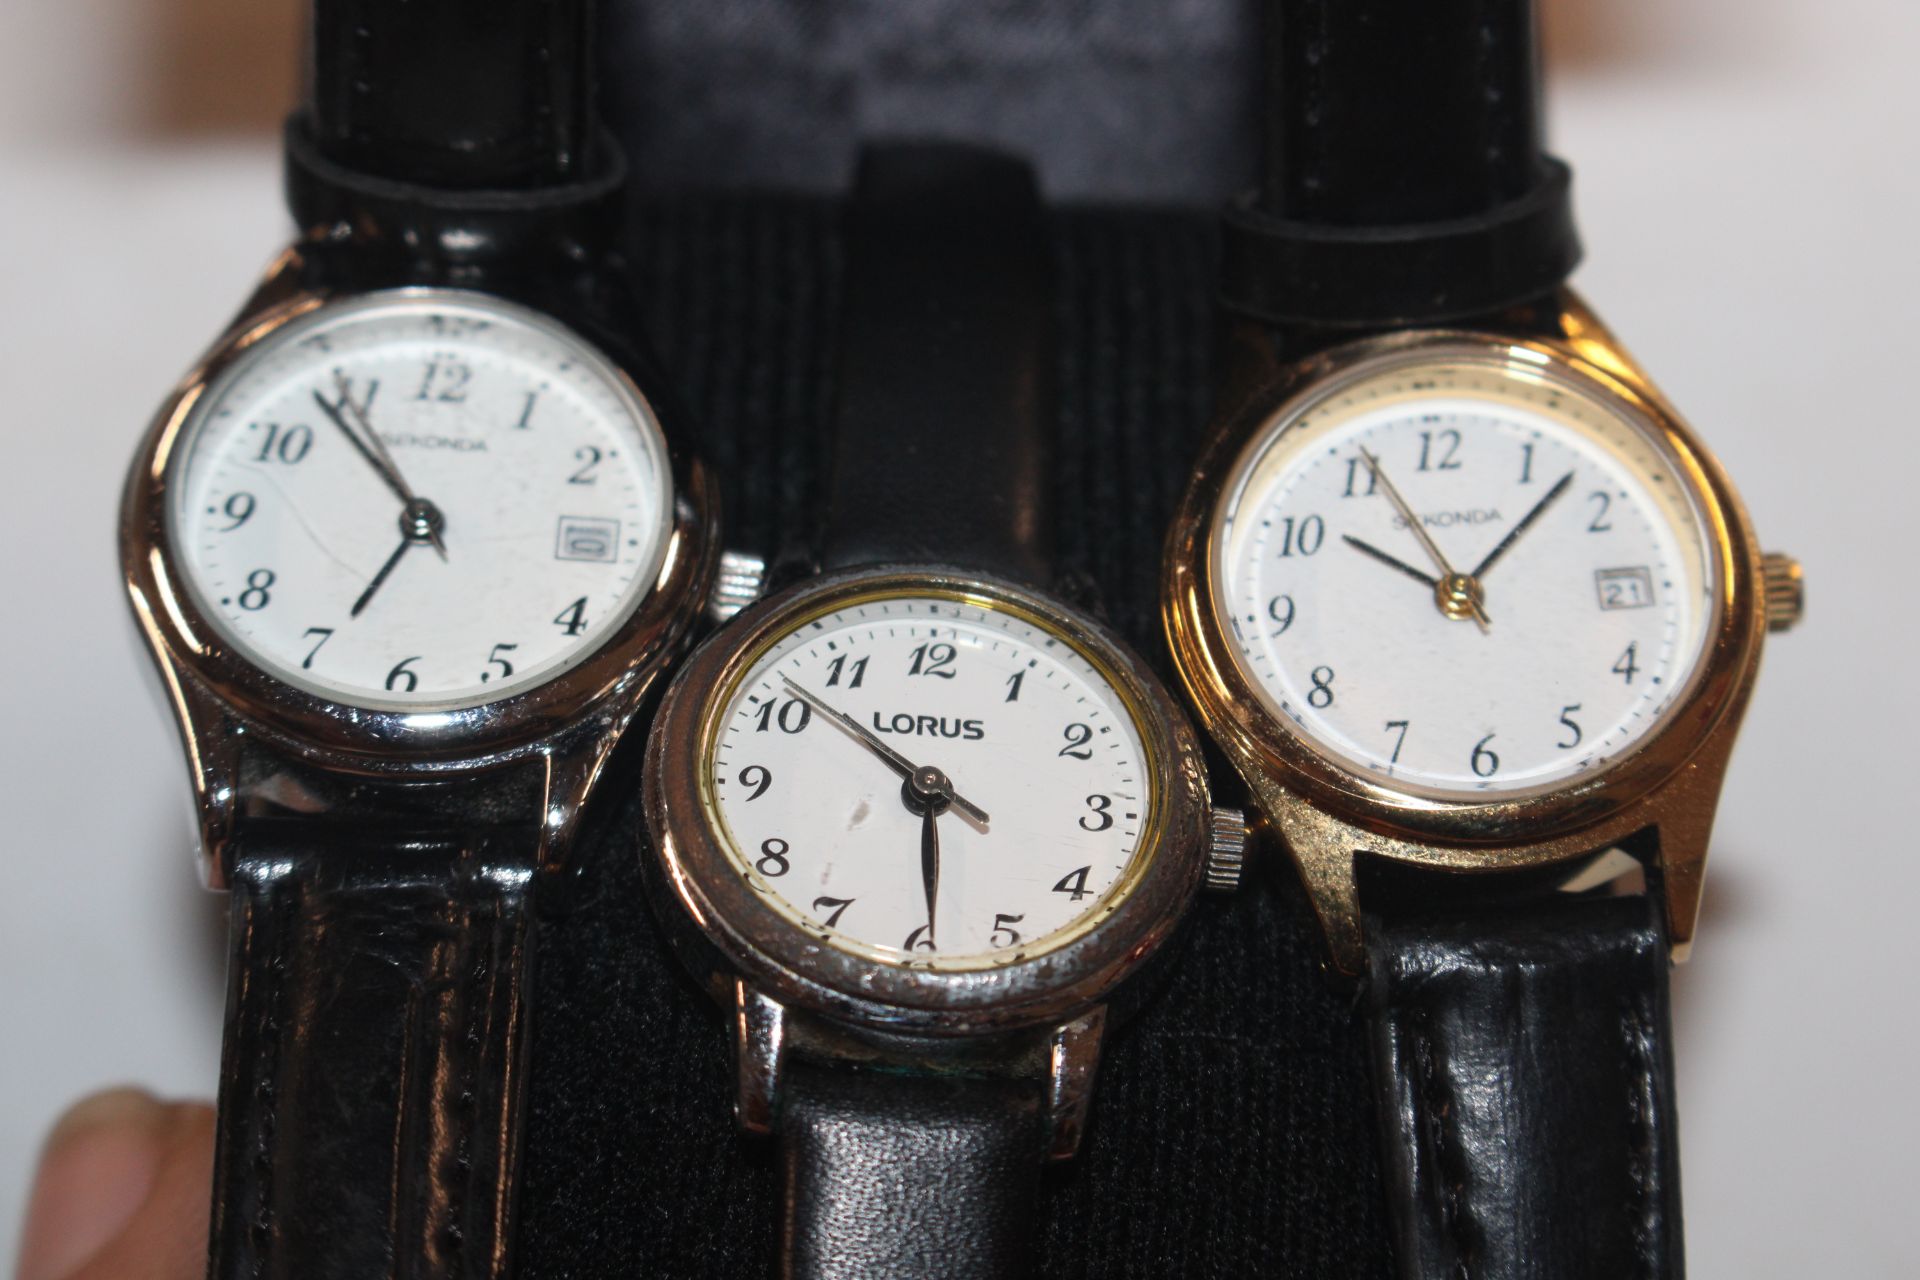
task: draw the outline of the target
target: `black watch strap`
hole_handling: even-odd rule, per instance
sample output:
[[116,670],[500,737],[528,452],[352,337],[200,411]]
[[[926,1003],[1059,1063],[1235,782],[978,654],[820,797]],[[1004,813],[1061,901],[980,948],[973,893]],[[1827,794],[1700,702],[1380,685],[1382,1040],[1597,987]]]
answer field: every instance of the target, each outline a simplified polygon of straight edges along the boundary
[[1040,1081],[883,1074],[795,1061],[783,1076],[780,1132],[787,1189],[787,1211],[781,1246],[783,1272],[794,1280],[866,1280],[882,1276],[934,1280],[993,1280],[1027,1273],[1032,1245],[1045,1135]]
[[[1031,169],[1006,155],[956,144],[877,146],[863,154],[847,215],[846,283],[821,561],[827,569],[882,563],[948,566],[1045,586],[1052,572],[1051,483],[1054,335],[1045,227]],[[1047,1151],[1041,1081],[872,1069],[794,1055],[782,1076],[778,1125],[784,1175],[783,1273],[793,1280],[887,1276],[978,1280],[1026,1274],[1034,1247],[1035,1198]]]
[[1579,260],[1567,167],[1543,153],[1534,0],[1467,0],[1411,5],[1392,0],[1263,0],[1262,170],[1258,187],[1230,209],[1224,223],[1222,295],[1227,308],[1262,320],[1289,325],[1378,328],[1442,322],[1537,299],[1564,282]]
[[214,1184],[210,1277],[317,1280],[492,1278],[506,1275],[526,1059],[531,915],[527,898],[535,848],[532,831],[449,832],[333,825],[314,818],[252,819],[241,826],[231,873],[231,947]]
[[313,0],[304,115],[310,138],[324,157],[345,169],[423,186],[462,189],[519,189],[565,183],[585,176],[596,133],[592,74],[593,0],[520,0],[506,5],[459,0]]
[[1045,587],[1054,567],[1051,486],[1056,343],[1047,234],[1032,169],[1008,155],[952,143],[873,146],[862,155],[846,220],[847,263],[821,552],[826,569],[887,562],[950,564]]
[[1404,1280],[1440,1280],[1463,1276],[1496,1280],[1662,1280],[1683,1275],[1678,1161],[1668,988],[1668,949],[1658,903],[1653,897],[1554,897],[1409,919],[1368,918],[1369,1011],[1395,1253]]

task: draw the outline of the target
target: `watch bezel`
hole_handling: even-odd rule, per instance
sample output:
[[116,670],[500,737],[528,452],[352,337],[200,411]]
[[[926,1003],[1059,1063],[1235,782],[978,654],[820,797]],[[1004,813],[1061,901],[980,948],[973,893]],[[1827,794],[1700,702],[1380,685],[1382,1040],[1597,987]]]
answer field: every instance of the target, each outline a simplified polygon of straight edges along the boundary
[[[651,850],[640,855],[654,861],[675,901],[669,912],[728,973],[748,978],[783,1003],[875,1029],[960,1034],[1061,1022],[1098,1003],[1157,952],[1177,927],[1199,886],[1205,856],[1208,802],[1198,739],[1177,706],[1141,661],[1111,631],[1050,596],[997,579],[953,569],[881,566],[837,572],[796,585],[753,606],[695,651],[663,696],[648,745],[642,780]],[[891,963],[832,945],[752,889],[710,818],[701,763],[731,691],[770,646],[807,620],[864,598],[913,594],[951,595],[1035,617],[1093,659],[1134,714],[1152,774],[1156,805],[1137,845],[1134,870],[1105,895],[1107,907],[1046,952],[998,965],[956,968]]]
[[[302,288],[241,319],[184,378],[157,413],[130,472],[123,504],[120,541],[124,579],[139,624],[170,674],[188,677],[242,722],[304,747],[311,759],[350,771],[431,775],[512,758],[549,741],[601,705],[635,698],[696,618],[718,556],[714,520],[703,472],[668,441],[651,398],[621,365],[577,329],[515,301],[482,291],[433,287],[408,287],[339,294]],[[656,569],[629,612],[587,655],[539,683],[490,702],[414,709],[360,705],[291,683],[246,657],[204,610],[174,547],[169,513],[175,456],[201,399],[238,363],[291,324],[332,306],[428,305],[435,303],[515,313],[595,354],[659,432],[669,491],[667,525]]]
[[[1718,465],[1668,404],[1627,366],[1603,367],[1570,344],[1541,335],[1438,328],[1396,333],[1342,344],[1292,366],[1216,431],[1203,450],[1170,532],[1163,586],[1163,619],[1181,678],[1204,724],[1249,779],[1269,782],[1346,821],[1404,843],[1392,855],[1469,870],[1572,857],[1577,850],[1562,839],[1577,832],[1621,834],[1643,801],[1677,776],[1739,706],[1759,649],[1763,610],[1759,604],[1758,552],[1737,496]],[[1599,769],[1527,789],[1478,797],[1386,782],[1338,760],[1273,712],[1240,658],[1221,618],[1220,516],[1272,428],[1336,388],[1396,364],[1463,357],[1540,375],[1545,371],[1625,410],[1651,432],[1700,516],[1714,592],[1695,669],[1654,728]]]

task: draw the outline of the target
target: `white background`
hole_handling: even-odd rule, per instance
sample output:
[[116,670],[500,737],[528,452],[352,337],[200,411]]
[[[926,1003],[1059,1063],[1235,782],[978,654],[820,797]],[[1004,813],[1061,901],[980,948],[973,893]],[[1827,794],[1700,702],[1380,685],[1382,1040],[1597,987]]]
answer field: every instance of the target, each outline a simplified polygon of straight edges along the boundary
[[[1920,1275],[1915,1215],[1920,1043],[1912,969],[1920,852],[1911,810],[1920,714],[1916,668],[1920,328],[1920,7],[1911,0],[1570,0],[1557,5],[1549,113],[1556,149],[1573,161],[1588,258],[1577,281],[1714,446],[1743,490],[1765,542],[1806,561],[1811,615],[1800,631],[1774,639],[1724,801],[1696,959],[1675,974],[1689,1255],[1697,1278]],[[272,134],[155,129],[146,95],[159,0],[9,0],[0,19],[0,572],[0,1258],[11,1257],[38,1138],[65,1103],[87,1089],[134,1080],[171,1095],[209,1095],[216,1076],[223,966],[221,905],[194,887],[184,772],[172,731],[150,689],[117,581],[112,532],[123,470],[148,416],[285,235]]]

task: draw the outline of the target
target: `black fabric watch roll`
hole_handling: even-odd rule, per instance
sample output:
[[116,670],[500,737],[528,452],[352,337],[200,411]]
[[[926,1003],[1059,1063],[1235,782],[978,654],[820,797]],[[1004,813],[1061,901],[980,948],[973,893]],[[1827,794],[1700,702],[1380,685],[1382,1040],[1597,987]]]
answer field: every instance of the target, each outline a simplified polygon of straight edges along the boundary
[[[899,144],[864,152],[846,216],[848,257],[821,559],[827,569],[882,563],[949,566],[1044,587],[1052,575],[1051,467],[1052,373],[1056,356],[1045,223],[1031,170],[1003,154],[948,144]],[[1043,1080],[960,1074],[917,1074],[817,1060],[794,1062],[782,1077],[778,1132],[785,1186],[780,1265],[790,1280],[836,1280],[895,1275],[927,1280],[982,1280],[1026,1274],[1032,1257],[1046,1136]]]
[[1454,320],[1537,299],[1563,282],[1579,260],[1567,167],[1542,151],[1533,0],[1462,0],[1412,6],[1383,0],[1265,0],[1262,174],[1258,189],[1228,210],[1223,227],[1222,303],[1230,310],[1271,323],[1339,328],[1383,328]]

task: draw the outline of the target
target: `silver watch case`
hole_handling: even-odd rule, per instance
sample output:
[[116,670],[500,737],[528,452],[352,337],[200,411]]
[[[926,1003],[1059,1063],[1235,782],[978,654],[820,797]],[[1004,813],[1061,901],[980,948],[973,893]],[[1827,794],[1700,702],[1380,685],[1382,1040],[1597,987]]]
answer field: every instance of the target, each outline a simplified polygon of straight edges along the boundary
[[[154,658],[166,697],[183,734],[201,830],[201,872],[209,887],[224,887],[224,855],[239,798],[242,751],[254,740],[307,767],[335,775],[430,784],[524,762],[542,774],[541,866],[553,865],[571,837],[590,786],[654,681],[686,646],[712,586],[720,556],[715,501],[701,464],[668,446],[674,496],[670,530],[655,581],[630,615],[593,653],[548,682],[492,703],[452,710],[410,712],[345,705],[282,681],[233,650],[202,612],[177,566],[166,517],[171,456],[196,403],[223,371],[289,322],[347,296],[312,292],[299,284],[299,250],[283,253],[240,316],[161,406],[134,460],[123,498],[119,540],[123,577],[137,624]],[[406,289],[390,292],[408,297],[464,296],[456,290]]]
[[[691,956],[704,955],[708,986],[727,1001],[737,979],[775,1002],[874,1033],[951,1039],[1071,1023],[1101,1004],[1168,941],[1199,888],[1208,849],[1211,813],[1202,754],[1194,731],[1153,674],[1113,633],[1070,606],[1025,588],[959,570],[887,567],[839,572],[809,580],[750,607],[696,650],[665,693],[650,736],[643,771],[645,812],[652,848],[643,852],[675,899],[659,912]],[[877,593],[949,592],[1038,616],[1097,659],[1137,715],[1160,804],[1140,847],[1146,863],[1138,883],[1102,922],[1050,952],[990,969],[949,970],[886,964],[829,946],[769,905],[740,875],[711,825],[701,792],[700,762],[716,726],[722,698],[763,650],[804,616]]]

